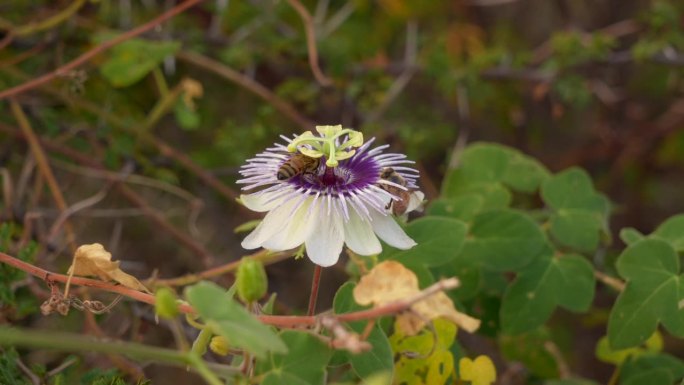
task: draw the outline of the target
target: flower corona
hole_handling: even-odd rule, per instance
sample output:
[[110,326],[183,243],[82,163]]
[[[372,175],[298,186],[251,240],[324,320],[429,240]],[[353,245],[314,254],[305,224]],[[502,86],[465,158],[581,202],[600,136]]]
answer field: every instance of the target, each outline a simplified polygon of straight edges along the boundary
[[[292,138],[282,137],[287,143],[275,145],[246,162],[240,172],[244,178],[238,181],[248,194],[241,195],[241,202],[250,210],[267,213],[264,219],[241,243],[245,249],[264,248],[275,251],[292,249],[304,244],[309,258],[319,266],[330,266],[336,263],[344,245],[356,254],[368,256],[380,253],[382,249],[378,237],[391,246],[401,249],[412,248],[415,243],[396,222],[392,214],[404,215],[420,207],[424,196],[417,186],[418,172],[406,165],[414,163],[401,154],[381,153],[388,145],[371,148],[374,138],[364,142],[362,133],[339,126],[317,126],[318,137],[309,131]],[[382,177],[391,174],[393,178]]]

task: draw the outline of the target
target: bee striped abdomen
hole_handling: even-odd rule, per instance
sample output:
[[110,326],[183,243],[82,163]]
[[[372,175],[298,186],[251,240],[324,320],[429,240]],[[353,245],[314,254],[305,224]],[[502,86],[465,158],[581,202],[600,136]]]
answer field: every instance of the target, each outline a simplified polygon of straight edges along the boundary
[[295,154],[280,166],[276,175],[277,179],[282,181],[290,179],[301,174],[315,174],[317,171],[320,163],[319,159],[306,156],[302,154]]
[[280,180],[286,180],[291,178],[298,174],[297,170],[293,167],[287,162],[286,161],[278,170],[277,175],[277,179]]

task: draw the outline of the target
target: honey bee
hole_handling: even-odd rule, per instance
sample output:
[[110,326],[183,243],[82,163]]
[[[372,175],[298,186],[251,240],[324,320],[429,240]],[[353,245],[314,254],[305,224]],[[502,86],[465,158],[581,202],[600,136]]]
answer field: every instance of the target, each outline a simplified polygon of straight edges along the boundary
[[[390,209],[395,216],[399,216],[405,213],[408,207],[411,198],[411,194],[409,191],[396,186],[383,183],[379,183],[379,187],[391,194],[399,198],[398,200],[392,199],[390,201],[385,208]],[[407,183],[406,180],[391,167],[384,167],[380,174],[380,178],[401,186],[406,187]]]
[[281,181],[288,180],[298,175],[311,175],[316,174],[320,163],[320,158],[313,158],[299,153],[295,154],[280,166],[277,172],[277,179]]

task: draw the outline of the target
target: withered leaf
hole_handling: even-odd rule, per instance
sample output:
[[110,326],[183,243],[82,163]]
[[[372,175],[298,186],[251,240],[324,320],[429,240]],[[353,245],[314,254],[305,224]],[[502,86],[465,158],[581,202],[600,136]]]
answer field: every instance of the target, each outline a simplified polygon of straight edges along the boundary
[[135,277],[126,273],[119,268],[120,261],[111,261],[112,255],[104,249],[102,245],[98,243],[83,245],[76,250],[72,264],[68,271],[68,275],[89,276],[95,276],[104,281],[115,281],[126,287],[150,293],[149,290]]
[[[372,305],[379,307],[396,301],[412,299],[420,293],[417,278],[413,272],[396,261],[385,261],[374,267],[368,274],[363,277],[353,291],[354,299],[361,305]],[[453,303],[445,293],[438,292],[411,305],[412,312],[405,312],[397,316],[397,325],[406,335],[414,335],[424,328],[427,322],[432,319],[441,318],[447,319],[465,330],[472,333],[480,327],[480,321],[456,310]]]

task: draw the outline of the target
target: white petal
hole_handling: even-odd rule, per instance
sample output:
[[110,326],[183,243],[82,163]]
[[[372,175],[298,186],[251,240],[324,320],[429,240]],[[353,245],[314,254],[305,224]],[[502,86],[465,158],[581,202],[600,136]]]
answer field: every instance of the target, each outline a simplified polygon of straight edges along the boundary
[[388,244],[396,248],[403,249],[409,249],[417,244],[416,242],[406,235],[406,234],[390,215],[384,215],[373,210],[371,210],[372,220],[372,226],[374,231],[378,237]]
[[419,211],[422,211],[422,207],[424,199],[424,193],[420,191],[415,191],[411,192],[409,201],[406,212],[407,213],[411,212],[415,210],[420,209]]
[[310,236],[315,229],[316,220],[319,214],[318,203],[311,207],[314,198],[309,197],[296,211],[288,220],[287,226],[283,230],[276,233],[270,238],[263,243],[263,247],[270,250],[286,250],[294,248],[304,243],[306,239]]
[[349,210],[350,217],[348,222],[344,223],[344,236],[346,244],[354,253],[365,256],[379,254],[382,250],[381,245],[374,233],[370,222],[363,220],[355,210]]
[[277,233],[283,230],[287,225],[291,217],[292,211],[298,202],[296,199],[288,199],[279,206],[269,212],[255,230],[250,233],[242,242],[242,247],[246,249],[255,249],[263,246],[264,242],[271,238]]
[[316,218],[316,229],[307,239],[305,243],[307,255],[314,263],[323,267],[331,266],[338,261],[344,242],[344,233],[341,216],[334,212],[329,215],[324,215],[324,210],[322,206],[319,214]]
[[249,209],[253,211],[260,212],[264,212],[271,211],[282,203],[280,199],[275,199],[269,202],[269,200],[280,192],[269,192],[267,193],[262,193],[244,194],[240,196],[241,202]]

